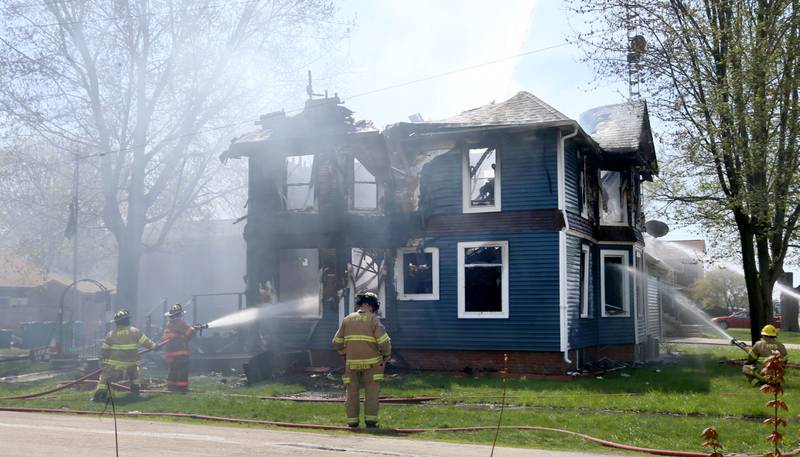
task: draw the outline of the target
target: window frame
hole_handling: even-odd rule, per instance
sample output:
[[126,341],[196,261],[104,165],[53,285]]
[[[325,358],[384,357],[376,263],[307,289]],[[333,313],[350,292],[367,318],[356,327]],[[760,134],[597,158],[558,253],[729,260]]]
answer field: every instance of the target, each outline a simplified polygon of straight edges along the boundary
[[412,254],[420,252],[417,248],[411,247],[404,247],[397,250],[397,256],[395,262],[395,270],[397,297],[398,300],[409,301],[422,301],[439,300],[439,249],[436,247],[427,247],[422,250],[423,253],[430,253],[432,256],[432,293],[428,294],[404,294],[404,279],[403,256],[406,254]]
[[[501,180],[502,170],[500,149],[492,146],[480,147],[467,146],[462,152],[462,213],[476,213],[501,212],[501,190],[502,186]],[[471,151],[477,149],[492,149],[495,153],[494,204],[490,206],[485,206],[473,207],[471,204],[471,180],[469,168],[469,155]]]
[[[606,170],[600,169],[598,172],[599,202],[599,207],[598,218],[600,226],[629,226],[628,208],[629,204],[625,190],[624,179],[624,172],[617,170]],[[602,173],[607,172],[619,173],[620,177],[620,200],[621,210],[623,217],[621,222],[609,222],[603,220],[603,205],[605,202],[603,195],[603,184]]]
[[[348,303],[346,303],[347,308],[345,311],[344,316],[340,316],[341,320],[345,316],[355,311],[355,296],[357,293],[357,285],[355,276],[352,271],[353,267],[353,253],[357,250],[361,252],[362,258],[365,254],[365,248],[354,247],[350,247],[350,259],[348,263],[348,273],[347,281],[349,292]],[[379,299],[380,307],[376,315],[383,320],[386,316],[386,283],[385,272],[388,253],[384,253],[384,257],[378,266],[378,270],[376,274],[377,286],[377,294]],[[373,262],[376,260],[370,256]]]
[[627,318],[631,317],[630,295],[630,274],[627,270],[623,272],[622,276],[623,280],[622,288],[623,294],[623,305],[624,313],[613,315],[606,314],[605,265],[605,259],[608,257],[622,257],[622,264],[625,268],[629,267],[630,257],[629,252],[625,250],[604,249],[600,251],[600,264],[601,298],[601,317],[606,318]]
[[[283,211],[295,213],[313,213],[317,211],[318,205],[316,190],[314,184],[314,164],[316,160],[316,154],[292,154],[284,156],[282,196]],[[307,183],[294,183],[290,184],[288,181],[289,174],[288,163],[289,158],[296,157],[305,157],[308,156],[312,156],[311,170],[311,174]],[[289,197],[289,187],[299,187],[301,186],[308,186],[313,195],[313,200],[311,209],[306,208],[300,209],[291,209],[288,207]]]
[[[478,241],[476,242],[461,242],[457,243],[457,260],[458,276],[457,281],[458,319],[509,319],[509,241]],[[465,310],[465,250],[469,248],[477,248],[480,247],[502,247],[501,262],[502,260],[501,277],[501,311],[497,312],[478,312]]]
[[[349,208],[352,212],[359,213],[373,213],[379,210],[381,193],[381,189],[376,176],[370,171],[366,167],[357,157],[353,156],[352,161],[351,173],[352,177],[351,182],[351,192],[349,204]],[[358,208],[355,206],[356,196],[356,188],[358,184],[375,184],[375,208]],[[355,167],[357,161],[366,171],[372,175],[374,181],[358,181],[356,178]]]
[[[633,255],[633,269],[637,272],[633,282],[634,305],[638,319],[644,319],[647,311],[647,296],[646,271],[643,250],[636,248]],[[637,258],[639,259],[641,270],[636,266]]]
[[[322,260],[320,250],[317,248],[287,248],[278,250],[278,266],[277,270],[278,276],[274,296],[279,303],[288,298],[286,297],[282,297],[281,265],[280,261],[282,253],[293,251],[316,251],[318,272],[322,272],[320,267]],[[285,317],[303,319],[321,319],[323,316],[323,286],[321,278],[318,273],[317,281],[318,283],[317,314],[313,315],[307,314],[288,314],[280,317]]]
[[588,245],[582,243],[580,252],[584,254],[583,265],[583,283],[581,287],[579,282],[580,291],[579,314],[579,318],[592,318],[589,303],[589,288],[591,265],[590,249]]

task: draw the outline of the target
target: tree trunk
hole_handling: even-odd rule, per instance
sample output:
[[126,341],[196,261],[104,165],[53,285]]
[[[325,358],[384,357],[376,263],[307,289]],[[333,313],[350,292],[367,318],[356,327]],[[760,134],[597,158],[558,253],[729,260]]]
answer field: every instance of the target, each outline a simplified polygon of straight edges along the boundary
[[742,262],[749,303],[751,340],[753,344],[760,339],[760,330],[763,325],[764,319],[760,276],[756,264],[756,255],[753,243],[753,236],[746,216],[740,213],[735,215],[739,232],[742,251]]
[[[800,330],[798,322],[798,315],[800,311],[797,297],[784,292],[782,290],[780,295],[781,311],[781,330],[796,332]],[[790,272],[781,274],[781,277],[778,282],[785,288],[784,290],[793,290],[793,274]]]
[[117,305],[118,309],[127,309],[131,314],[131,319],[132,323],[140,321],[141,316],[138,315],[138,292],[140,265],[142,253],[141,237],[131,232],[130,227],[127,227],[125,237],[118,241],[118,253],[117,296]]

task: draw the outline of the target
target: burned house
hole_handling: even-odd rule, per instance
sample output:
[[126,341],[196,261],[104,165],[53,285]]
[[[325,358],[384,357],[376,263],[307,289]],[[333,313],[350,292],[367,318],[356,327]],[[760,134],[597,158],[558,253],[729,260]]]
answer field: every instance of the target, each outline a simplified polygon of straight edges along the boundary
[[293,303],[290,311],[263,322],[261,331],[273,351],[307,350],[314,364],[338,363],[330,343],[341,319],[353,309],[353,296],[361,290],[372,290],[381,296],[381,316],[391,336],[398,363],[421,369],[497,369],[508,352],[513,371],[560,374],[602,357],[624,360],[643,359],[656,348],[660,329],[647,306],[659,306],[648,298],[646,278],[633,272],[644,270],[640,184],[658,171],[645,103],[634,102],[591,110],[580,125],[529,93],[521,92],[507,101],[486,105],[443,120],[394,124],[382,131],[352,116],[336,97],[308,101],[304,111],[292,117],[279,112],[262,117],[260,130],[235,139],[221,159],[246,157],[249,162],[249,201],[244,235],[247,246],[247,306],[265,306]]

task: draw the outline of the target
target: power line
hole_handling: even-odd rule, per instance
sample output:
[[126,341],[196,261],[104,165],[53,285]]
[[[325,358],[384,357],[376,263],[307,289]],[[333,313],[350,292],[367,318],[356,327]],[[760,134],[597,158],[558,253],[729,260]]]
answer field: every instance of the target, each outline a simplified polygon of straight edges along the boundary
[[[343,99],[350,100],[407,86],[487,66],[514,59],[519,58],[569,45],[570,43],[565,42],[527,51],[521,53],[455,69],[440,73],[419,78],[387,86],[358,93],[348,96],[343,96]],[[199,130],[183,134],[161,139],[162,142],[176,140],[188,137],[225,129],[249,123],[258,122],[260,118],[249,119],[206,129]],[[104,156],[121,152],[127,152],[142,147],[146,147],[149,143],[142,145],[133,145],[128,147],[87,155],[83,157],[85,159]],[[303,106],[283,111],[286,113],[302,112],[307,107]]]

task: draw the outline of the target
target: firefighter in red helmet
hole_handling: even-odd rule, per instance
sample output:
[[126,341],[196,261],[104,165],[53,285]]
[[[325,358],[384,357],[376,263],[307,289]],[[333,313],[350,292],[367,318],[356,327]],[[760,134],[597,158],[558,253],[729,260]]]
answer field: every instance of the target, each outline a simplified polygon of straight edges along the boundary
[[164,329],[163,340],[167,342],[164,345],[164,354],[168,366],[167,385],[168,390],[178,392],[184,393],[188,392],[188,381],[190,365],[190,359],[191,351],[188,344],[194,335],[195,328],[183,321],[182,317],[184,312],[181,304],[174,304],[166,314],[169,319]]

